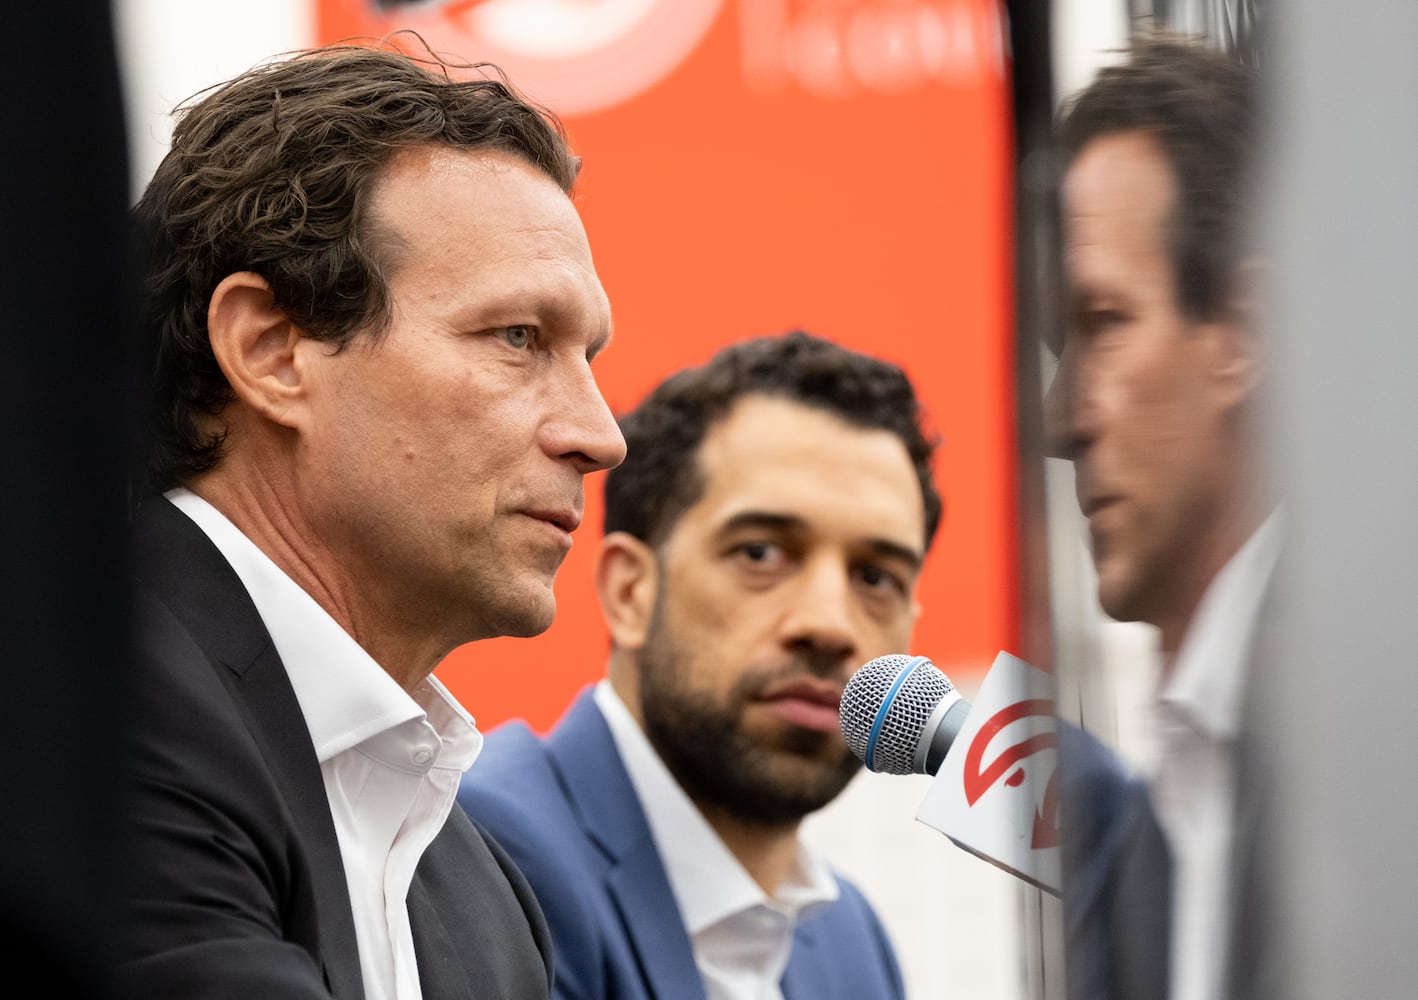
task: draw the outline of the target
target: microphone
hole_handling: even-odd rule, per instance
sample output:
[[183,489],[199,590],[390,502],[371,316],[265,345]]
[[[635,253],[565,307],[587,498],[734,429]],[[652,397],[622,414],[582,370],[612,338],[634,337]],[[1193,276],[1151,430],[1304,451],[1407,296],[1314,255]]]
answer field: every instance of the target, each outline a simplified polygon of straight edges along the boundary
[[927,657],[892,654],[872,659],[855,672],[844,689],[839,708],[839,724],[849,748],[871,771],[905,775],[913,773],[935,775],[963,726],[971,707],[958,693],[949,679]]
[[871,659],[849,679],[840,701],[839,721],[846,743],[871,771],[895,774],[921,773],[934,776],[916,817],[967,851],[1051,893],[1059,894],[1062,833],[1059,818],[1061,791],[1057,770],[1058,728],[1051,675],[1001,651],[981,684],[974,706],[962,699],[948,678],[925,657],[894,654]]

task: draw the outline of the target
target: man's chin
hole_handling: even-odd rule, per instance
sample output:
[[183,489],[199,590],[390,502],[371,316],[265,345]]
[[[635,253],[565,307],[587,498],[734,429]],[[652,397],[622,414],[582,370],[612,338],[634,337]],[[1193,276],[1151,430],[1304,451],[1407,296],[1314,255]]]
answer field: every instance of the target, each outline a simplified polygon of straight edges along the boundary
[[501,601],[502,606],[493,617],[494,635],[521,638],[530,638],[544,633],[553,624],[556,608],[556,600],[549,583],[532,585],[521,589],[521,595],[515,592],[504,595]]
[[[854,775],[861,767],[860,761],[847,750],[839,745],[825,746],[815,740],[801,742],[777,743],[771,746],[762,746],[758,748],[762,765],[765,771],[774,775],[774,780],[797,785],[818,785],[825,782],[831,784],[841,775]],[[807,737],[819,735],[808,732]]]
[[[764,775],[759,791],[759,797],[773,800],[774,806],[766,811],[770,816],[776,812],[777,819],[800,819],[824,807],[836,798],[859,771],[860,766],[850,766],[843,762],[833,764],[819,760],[796,759],[795,765]],[[851,764],[857,765],[854,757]]]
[[1098,580],[1098,602],[1105,613],[1115,620],[1121,622],[1141,621],[1137,607],[1136,590],[1124,567],[1116,563],[1106,563],[1099,567]]

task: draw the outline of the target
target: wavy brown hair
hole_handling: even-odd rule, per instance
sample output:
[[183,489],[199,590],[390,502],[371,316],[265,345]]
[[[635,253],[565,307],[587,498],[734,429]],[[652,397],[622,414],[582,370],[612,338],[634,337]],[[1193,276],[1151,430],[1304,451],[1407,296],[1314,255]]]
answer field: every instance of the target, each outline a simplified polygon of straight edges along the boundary
[[569,193],[580,168],[555,117],[520,97],[494,66],[456,66],[431,55],[414,56],[386,44],[376,47],[344,45],[299,52],[253,69],[198,95],[181,107],[172,143],[135,211],[146,268],[145,332],[155,342],[148,486],[164,490],[218,464],[224,435],[203,431],[201,416],[219,414],[231,400],[231,389],[215,360],[208,337],[207,314],[212,292],[225,277],[240,270],[258,273],[270,284],[276,305],[309,337],[342,347],[356,336],[379,337],[391,316],[386,274],[391,241],[370,216],[370,197],[384,169],[401,150],[429,146],[510,153],[542,171]]

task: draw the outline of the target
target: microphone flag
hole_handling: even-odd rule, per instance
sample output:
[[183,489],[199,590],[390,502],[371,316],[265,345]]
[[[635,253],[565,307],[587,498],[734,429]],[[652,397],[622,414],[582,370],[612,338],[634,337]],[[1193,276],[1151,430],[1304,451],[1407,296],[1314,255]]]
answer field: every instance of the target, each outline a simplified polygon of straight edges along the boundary
[[1000,652],[985,678],[960,731],[939,768],[918,811],[916,819],[946,835],[960,847],[1057,896],[1061,880],[1061,842],[1057,778],[1057,727],[1053,677],[1006,652]]

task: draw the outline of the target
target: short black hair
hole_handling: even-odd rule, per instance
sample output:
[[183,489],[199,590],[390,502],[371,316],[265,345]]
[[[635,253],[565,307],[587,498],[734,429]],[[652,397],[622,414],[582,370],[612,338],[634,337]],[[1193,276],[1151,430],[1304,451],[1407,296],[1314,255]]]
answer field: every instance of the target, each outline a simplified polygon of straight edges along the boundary
[[832,414],[852,426],[889,431],[902,442],[912,462],[924,503],[924,545],[929,548],[942,516],[942,502],[932,478],[932,458],[936,442],[923,431],[923,410],[909,379],[901,368],[799,330],[784,335],[751,339],[723,348],[702,366],[685,369],[666,379],[619,422],[627,445],[627,459],[608,473],[605,483],[605,532],[624,531],[655,547],[667,539],[679,517],[702,496],[704,485],[698,464],[698,451],[709,429],[745,397],[757,395],[783,399]]

